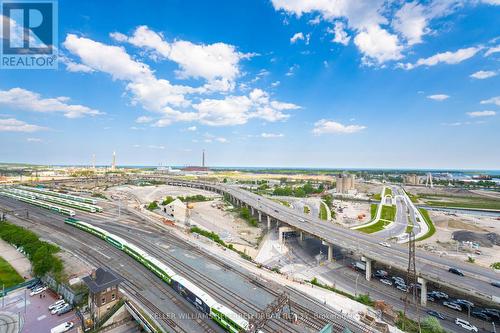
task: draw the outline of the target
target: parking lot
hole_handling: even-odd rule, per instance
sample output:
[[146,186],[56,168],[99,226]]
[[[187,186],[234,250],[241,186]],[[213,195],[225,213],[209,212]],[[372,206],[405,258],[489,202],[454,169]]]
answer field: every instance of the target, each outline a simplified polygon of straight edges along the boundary
[[13,319],[16,323],[6,328],[6,332],[10,331],[17,328],[17,321],[21,320],[21,332],[26,333],[31,333],[50,332],[52,328],[60,324],[71,320],[75,325],[69,332],[73,333],[77,332],[77,327],[79,323],[79,319],[75,314],[74,310],[60,316],[51,314],[47,307],[58,300],[57,295],[48,289],[39,295],[30,296],[30,289],[21,288],[7,295],[4,300],[0,301],[0,312]]

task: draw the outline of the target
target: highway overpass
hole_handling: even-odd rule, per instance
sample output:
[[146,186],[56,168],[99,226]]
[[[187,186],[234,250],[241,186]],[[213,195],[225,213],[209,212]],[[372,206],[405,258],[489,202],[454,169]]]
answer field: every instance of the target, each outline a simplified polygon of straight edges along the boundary
[[[258,216],[260,222],[267,222],[269,227],[274,222],[291,227],[301,233],[301,237],[305,234],[313,236],[321,240],[325,245],[329,245],[329,258],[332,258],[333,245],[352,251],[363,257],[367,263],[366,278],[371,279],[371,264],[375,261],[395,269],[406,271],[408,263],[408,247],[403,245],[394,245],[389,248],[378,245],[383,239],[373,235],[360,233],[299,212],[274,201],[243,189],[234,185],[193,181],[185,181],[168,177],[148,176],[147,177],[165,181],[170,185],[198,188],[228,195],[233,204],[249,207],[254,215]],[[466,294],[487,303],[496,305],[500,304],[499,289],[491,285],[492,281],[500,280],[499,274],[492,270],[472,264],[462,263],[422,251],[417,250],[416,257],[416,267],[419,280],[424,286],[422,295],[425,295],[425,285],[428,280],[455,290],[461,294]],[[448,272],[449,267],[455,267],[461,269],[466,276],[462,277]],[[425,304],[427,298],[422,296],[421,303]]]

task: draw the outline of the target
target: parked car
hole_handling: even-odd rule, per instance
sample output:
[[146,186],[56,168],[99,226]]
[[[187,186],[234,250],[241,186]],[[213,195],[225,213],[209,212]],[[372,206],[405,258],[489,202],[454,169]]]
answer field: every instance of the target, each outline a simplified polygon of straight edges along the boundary
[[387,285],[392,286],[393,283],[389,280],[387,279],[381,279],[380,282],[382,282],[382,283]]
[[492,319],[497,321],[500,320],[500,314],[497,310],[493,309],[483,309],[481,312],[492,318]]
[[34,296],[43,292],[48,288],[46,287],[40,287],[38,288],[33,290],[30,294],[30,296]]
[[443,302],[443,305],[447,307],[458,311],[462,311],[462,307],[458,304],[453,302],[444,301],[446,302]]
[[431,291],[430,294],[434,297],[438,299],[446,299],[446,301],[449,297],[446,293],[439,291]]
[[395,287],[399,290],[404,292],[408,292],[408,289],[406,285],[401,285],[399,284]]
[[467,300],[462,299],[458,299],[453,302],[456,303],[467,308],[468,307],[472,307],[470,308],[474,307],[474,303]]
[[464,276],[464,273],[460,270],[456,268],[454,268],[452,267],[448,269],[449,272],[460,276]]
[[439,319],[444,320],[445,318],[442,314],[436,311],[432,310],[428,310],[427,313],[428,314],[431,316],[435,317]]
[[491,285],[495,287],[500,288],[500,281],[493,281],[492,280]]
[[51,314],[54,315],[58,313],[58,311],[65,307],[68,304],[64,302],[64,303],[61,304],[55,307],[51,310]]
[[431,297],[428,293],[427,298],[427,300],[430,301],[434,302],[436,300],[432,295]]
[[67,313],[71,311],[74,308],[71,305],[67,304],[67,305],[58,311],[57,314],[59,316]]
[[385,271],[381,270],[377,270],[374,274],[375,277],[379,278],[383,278],[387,277],[388,273]]
[[37,282],[29,286],[28,285],[28,289],[33,290],[43,286],[43,282],[39,280]]
[[51,304],[48,308],[50,310],[51,310],[59,306],[60,305],[65,303],[66,302],[62,299],[60,300],[59,300]]
[[484,313],[480,311],[472,311],[471,314],[473,316],[486,321],[491,321],[491,317]]
[[478,332],[478,331],[477,327],[469,323],[469,322],[462,319],[456,318],[455,323],[456,325],[460,326],[465,329],[469,331],[471,331]]

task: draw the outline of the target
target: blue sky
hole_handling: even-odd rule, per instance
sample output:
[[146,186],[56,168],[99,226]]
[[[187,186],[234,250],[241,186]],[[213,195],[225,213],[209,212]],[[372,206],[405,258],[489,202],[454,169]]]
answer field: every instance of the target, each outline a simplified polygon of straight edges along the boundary
[[371,1],[302,0],[220,1],[215,5],[207,1],[60,1],[59,6],[59,70],[0,70],[0,161],[52,164],[90,164],[94,153],[98,164],[110,164],[112,152],[116,151],[119,165],[176,165],[199,164],[202,149],[206,150],[208,164],[214,166],[255,166],[392,168],[500,168],[500,4],[498,0]]

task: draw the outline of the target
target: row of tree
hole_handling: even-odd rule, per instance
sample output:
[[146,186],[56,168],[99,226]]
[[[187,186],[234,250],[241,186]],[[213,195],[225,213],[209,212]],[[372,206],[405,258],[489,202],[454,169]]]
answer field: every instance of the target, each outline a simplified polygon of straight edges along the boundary
[[59,247],[55,245],[39,240],[38,236],[32,232],[22,227],[5,222],[0,222],[0,238],[21,250],[28,258],[32,264],[32,271],[35,276],[42,276],[48,273],[52,274],[57,280],[60,280],[63,269],[63,263],[55,254],[60,251]]
[[314,194],[322,193],[324,190],[324,185],[322,184],[319,185],[318,188],[314,188],[310,182],[308,182],[302,186],[293,187],[289,186],[281,187],[276,187],[273,192],[273,195],[282,196],[307,197],[307,195]]

